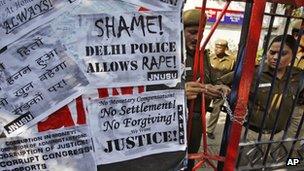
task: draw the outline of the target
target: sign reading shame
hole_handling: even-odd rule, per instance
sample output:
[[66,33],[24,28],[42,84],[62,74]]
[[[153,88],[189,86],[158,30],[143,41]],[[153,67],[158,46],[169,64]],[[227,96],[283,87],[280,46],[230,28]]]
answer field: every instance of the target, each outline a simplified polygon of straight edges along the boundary
[[135,85],[167,84],[176,84],[181,78],[181,27],[179,15],[175,12],[140,13],[136,12],[126,12],[119,15],[102,14],[90,15],[82,15],[80,20],[81,22],[80,30],[87,33],[83,40],[85,40],[84,44],[79,43],[77,48],[85,66],[85,70],[91,83],[95,87],[111,87],[115,84],[116,87]]
[[40,25],[46,23],[52,19],[55,18],[64,11],[71,8],[73,5],[78,4],[81,0],[13,0],[1,0],[0,3],[0,49],[6,45],[18,39],[22,36]]
[[78,66],[69,55],[65,47],[55,35],[50,26],[46,25],[10,45],[6,51],[0,54],[0,86],[1,90],[0,99],[0,112],[1,110],[0,121],[1,125],[4,125],[5,132],[7,136],[12,136],[18,134],[26,128],[36,123],[57,110],[82,94],[83,87],[88,85],[88,81]]
[[181,90],[166,90],[164,91],[154,91],[135,95],[111,97],[102,99],[93,99],[88,102],[88,109],[90,128],[92,131],[96,153],[96,160],[97,164],[105,164],[128,160],[152,154],[176,151],[185,150],[186,146],[185,133],[184,96],[184,92]]
[[87,127],[74,127],[66,130],[48,132],[30,135],[25,138],[19,137],[0,139],[0,170],[5,171],[23,171],[32,170],[61,171],[65,170],[78,171],[96,171],[96,165],[94,161],[92,139]]

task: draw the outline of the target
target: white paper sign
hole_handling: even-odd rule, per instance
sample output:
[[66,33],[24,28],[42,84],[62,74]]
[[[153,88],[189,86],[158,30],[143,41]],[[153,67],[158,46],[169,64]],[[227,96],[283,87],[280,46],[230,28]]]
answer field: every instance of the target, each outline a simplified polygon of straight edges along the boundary
[[121,0],[128,3],[132,3],[149,9],[150,10],[154,11],[169,10],[181,10],[182,7],[185,2],[185,0]]
[[31,133],[44,132],[42,131],[55,130],[73,126],[77,126],[87,124],[87,118],[85,110],[85,104],[84,100],[86,100],[89,98],[102,98],[121,95],[135,94],[144,92],[145,88],[142,86],[138,87],[133,87],[111,88],[90,89],[81,96],[77,98],[68,104],[42,120],[32,127],[26,131],[26,133],[30,132]]
[[147,92],[135,95],[111,97],[103,99],[92,99],[88,104],[89,125],[94,137],[94,145],[96,152],[96,160],[97,164],[105,164],[128,160],[152,154],[175,151],[181,150],[185,150],[186,146],[185,132],[184,91],[180,90],[168,90],[164,91],[159,91]]
[[0,139],[0,171],[30,171],[34,170],[45,171],[93,171],[97,170],[93,154],[93,150],[92,139],[87,127],[76,127],[59,131],[48,132],[36,134],[24,137],[19,137]]
[[1,125],[4,126],[5,132],[7,136],[11,136],[15,135],[49,115],[79,96],[83,93],[83,88],[89,83],[84,75],[66,50],[65,45],[61,43],[59,38],[56,38],[53,30],[48,26],[40,28],[27,36],[10,45],[6,51],[0,54],[0,94],[0,112],[1,110],[0,121]]
[[0,0],[0,49],[9,44],[15,41],[30,31],[39,26],[46,23],[52,19],[56,17],[66,10],[71,9],[74,5],[79,4],[80,0]]
[[108,13],[112,13],[112,14],[116,13],[136,11],[140,8],[140,6],[130,3],[120,0],[83,0],[82,2],[81,0],[81,5],[77,6],[80,8],[72,11],[77,12],[74,14],[89,14]]
[[81,39],[85,43],[79,43],[77,48],[84,64],[84,69],[88,76],[90,82],[94,88],[103,87],[118,87],[138,85],[165,84],[176,84],[181,79],[181,54],[182,26],[180,22],[180,17],[177,12],[163,12],[151,13],[128,12],[117,15],[108,14],[82,15],[80,19],[81,23],[80,32],[87,34]]

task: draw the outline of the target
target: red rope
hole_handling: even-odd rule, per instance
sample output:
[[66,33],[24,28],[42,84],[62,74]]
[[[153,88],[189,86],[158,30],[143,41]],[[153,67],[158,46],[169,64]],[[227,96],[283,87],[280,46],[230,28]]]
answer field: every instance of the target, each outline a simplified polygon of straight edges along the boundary
[[210,32],[207,37],[203,44],[202,49],[202,50],[206,50],[205,49],[207,45],[207,44],[215,31],[219,24],[221,20],[227,11],[231,1],[229,0],[228,0],[225,5],[219,16],[216,21],[213,25],[210,31]]
[[[201,16],[199,26],[198,37],[198,41],[196,45],[196,51],[194,60],[193,73],[193,81],[196,81],[198,72],[198,68],[199,66],[200,76],[200,82],[204,84],[204,54],[205,48],[211,37],[215,31],[220,22],[220,21],[226,12],[230,4],[230,1],[227,2],[219,17],[211,29],[211,30],[203,44],[202,48],[200,48],[200,45],[203,37],[203,33],[206,20],[202,20],[205,16],[206,4],[206,0],[202,2],[201,12]],[[206,112],[205,99],[205,95],[203,92],[202,94],[201,109],[202,127],[203,149],[203,153],[189,154],[189,158],[192,159],[196,159],[199,161],[194,167],[192,170],[196,170],[198,169],[205,163],[210,166],[215,170],[217,169],[215,165],[209,160],[213,160],[221,161],[225,160],[221,157],[217,155],[210,155],[208,151],[207,137],[206,134]],[[189,118],[188,123],[188,141],[190,136],[192,126],[193,111],[194,105],[194,100],[192,100],[190,104]]]
[[[238,92],[238,97],[235,112],[236,117],[243,117],[246,112],[246,107],[248,102],[250,87],[253,78],[255,61],[259,40],[261,32],[263,17],[264,12],[266,3],[266,0],[254,0],[253,11],[251,15],[251,19],[249,28],[248,39],[246,45],[245,53],[245,57],[243,65],[243,70],[241,75],[240,84]],[[223,170],[228,171],[233,171],[236,161],[238,154],[238,149],[240,137],[241,133],[242,125],[236,122],[232,122],[232,126],[230,132],[230,137],[227,148],[226,156]]]
[[[241,79],[240,86],[238,92],[239,96],[237,102],[235,113],[236,117],[244,116],[246,112],[246,107],[248,102],[249,92],[250,86],[253,78],[254,68],[255,60],[255,56],[257,49],[263,17],[263,15],[265,8],[266,0],[254,0],[254,6],[250,24],[249,33],[247,43],[247,50],[245,54],[246,57],[244,61],[244,70],[242,74]],[[220,156],[216,155],[212,155],[208,150],[207,145],[206,129],[206,125],[205,98],[203,93],[202,95],[201,112],[202,122],[203,152],[201,153],[189,154],[189,159],[195,159],[199,161],[192,170],[196,170],[200,168],[205,163],[210,166],[215,170],[217,169],[210,160],[225,161],[224,170],[227,171],[234,170],[234,167],[238,153],[238,148],[242,125],[235,122],[232,123],[231,134],[231,138],[227,148],[227,156],[225,157]],[[203,29],[202,19],[205,14],[206,6],[206,0],[203,0],[201,18],[199,26],[198,39],[196,46],[196,50],[193,69],[193,81],[196,81],[198,70],[198,65],[200,70],[200,82],[204,84],[204,51],[206,46],[216,29],[227,10],[231,0],[228,0],[226,4],[219,17],[212,27],[210,32],[203,44],[201,49],[199,47],[202,41]],[[298,6],[304,6],[304,0],[267,0],[267,1],[283,3],[284,4],[292,4]],[[189,139],[192,126],[191,120],[192,121],[193,114],[194,100],[192,100],[190,104],[190,108],[188,124],[188,141]],[[248,49],[248,43],[252,44]]]
[[[199,61],[199,57],[200,45],[203,35],[203,33],[205,25],[205,16],[206,0],[203,0],[202,5],[201,15],[200,17],[199,28],[197,38],[196,47],[194,60],[193,69],[193,81],[196,81],[198,72]],[[191,135],[192,125],[193,114],[194,106],[194,100],[191,100],[190,102],[190,106],[188,118],[188,135],[187,137],[189,142],[189,140]],[[202,20],[203,18],[204,20],[204,21]]]

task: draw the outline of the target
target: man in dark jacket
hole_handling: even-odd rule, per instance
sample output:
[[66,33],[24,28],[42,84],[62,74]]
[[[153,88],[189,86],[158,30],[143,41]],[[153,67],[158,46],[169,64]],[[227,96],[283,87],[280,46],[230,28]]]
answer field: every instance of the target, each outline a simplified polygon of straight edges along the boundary
[[[230,90],[227,86],[221,85],[215,85],[216,78],[213,74],[208,55],[205,51],[204,60],[204,83],[200,82],[200,78],[193,79],[193,73],[194,59],[196,47],[197,39],[197,34],[199,30],[199,24],[201,13],[201,11],[197,9],[193,9],[184,12],[183,16],[185,37],[186,48],[187,52],[186,67],[186,82],[185,87],[186,95],[188,100],[195,100],[194,106],[194,110],[192,122],[192,127],[191,131],[187,130],[190,134],[190,138],[188,144],[188,153],[194,153],[198,152],[201,143],[202,131],[201,108],[201,94],[204,93],[206,98],[206,106],[209,106],[211,99],[221,97],[222,92],[226,93]],[[194,160],[188,160],[188,170],[191,170],[194,165]],[[203,21],[206,22],[206,17],[204,17]],[[192,81],[196,79],[198,81]],[[189,107],[190,102],[187,106]]]

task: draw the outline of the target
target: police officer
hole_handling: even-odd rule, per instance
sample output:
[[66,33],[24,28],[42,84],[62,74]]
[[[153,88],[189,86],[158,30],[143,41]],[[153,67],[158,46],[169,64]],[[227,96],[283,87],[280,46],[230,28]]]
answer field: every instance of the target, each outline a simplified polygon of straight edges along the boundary
[[[217,79],[233,70],[235,63],[235,56],[227,53],[228,49],[229,50],[227,41],[223,39],[219,39],[215,41],[215,46],[214,53],[211,54],[209,60],[210,58],[210,62],[215,78],[216,79]],[[207,128],[207,134],[210,139],[215,139],[214,132],[216,126],[219,118],[220,113],[220,109],[224,102],[222,98],[213,100],[213,110],[208,121]]]
[[[298,87],[304,72],[295,67],[291,67],[290,64],[293,55],[293,51],[296,47],[296,41],[291,35],[287,35],[281,55],[281,59],[277,71],[277,75],[274,75],[277,62],[281,46],[281,42],[284,38],[284,34],[274,38],[267,50],[267,58],[266,65],[262,66],[258,66],[255,70],[254,77],[250,90],[249,103],[248,105],[252,112],[250,119],[245,123],[249,129],[247,141],[257,141],[260,133],[262,134],[262,141],[269,141],[273,129],[275,134],[285,130],[286,125],[292,111],[291,105],[292,106]],[[233,73],[229,73],[221,78],[222,82],[226,84],[232,83]],[[289,69],[291,73],[286,94],[283,94],[287,80]],[[252,148],[251,146],[245,146],[242,154],[247,155]],[[249,163],[246,159],[247,157],[240,156],[241,162],[240,166]],[[253,101],[255,86],[257,86],[258,90],[254,101]],[[271,90],[273,76],[276,77],[273,87],[273,90]],[[259,78],[258,77],[259,67],[262,67],[262,72]],[[270,105],[266,108],[267,100],[270,95]],[[267,145],[261,145],[262,151],[266,150]],[[264,125],[261,126],[264,116],[266,114]],[[291,123],[295,120],[293,114]],[[255,84],[259,79],[260,81],[258,85]],[[275,136],[275,138],[283,138],[280,136]],[[277,115],[278,117],[276,122]]]
[[[302,20],[295,20],[292,24],[292,37],[293,35],[296,40],[301,36],[299,45],[294,64],[294,67],[296,67],[302,70],[303,73],[304,67],[304,34],[300,35],[300,31],[302,23]],[[287,133],[288,137],[294,137],[298,129],[298,127],[300,124],[301,119],[304,112],[304,90],[301,92],[300,93],[299,98],[296,106],[294,110],[294,115],[293,115],[289,129]],[[298,137],[301,138],[304,136],[304,128],[303,126]],[[300,142],[297,142],[295,145],[295,149],[299,149],[301,145],[300,146]],[[304,81],[302,78],[302,86],[304,86]]]
[[[192,122],[192,130],[188,131],[190,134],[190,139],[188,143],[188,153],[194,153],[198,152],[201,142],[202,132],[201,109],[201,94],[204,93],[207,98],[206,101],[206,106],[208,106],[210,102],[210,99],[220,97],[222,92],[228,93],[229,89],[227,86],[221,85],[213,85],[216,80],[214,74],[212,73],[208,53],[205,53],[204,57],[204,79],[205,77],[204,83],[200,83],[200,78],[194,78],[198,81],[193,81],[193,73],[194,57],[196,48],[197,38],[197,34],[199,30],[199,22],[201,14],[201,11],[197,9],[191,9],[183,13],[184,31],[187,54],[186,63],[186,82],[185,87],[186,95],[188,100],[195,100],[194,111]],[[188,160],[188,170],[191,170],[194,165],[194,160]],[[203,20],[205,25],[206,19],[206,15]],[[188,105],[189,108],[189,102]]]
[[300,42],[298,50],[295,61],[294,66],[299,68],[303,70],[304,70],[304,35],[300,35],[299,34],[302,23],[302,20],[295,20],[292,24],[292,34],[296,40],[297,40],[299,36],[301,36]]
[[[267,58],[266,65],[262,66],[258,66],[255,70],[255,74],[251,88],[249,100],[249,105],[254,109],[249,122],[248,120],[249,128],[254,131],[260,130],[259,129],[265,110],[266,110],[267,116],[265,121],[264,132],[266,133],[272,130],[275,120],[276,113],[277,113],[281,102],[283,102],[281,111],[284,113],[279,116],[278,123],[275,132],[279,132],[283,130],[286,125],[288,114],[290,114],[291,110],[292,103],[300,82],[303,71],[299,70],[298,68],[289,66],[292,58],[292,49],[296,47],[296,41],[291,35],[287,35],[281,59],[279,64],[277,73],[275,81],[273,88],[272,94],[270,95],[271,99],[269,108],[267,110],[265,107],[268,97],[270,90],[272,78],[274,77],[274,70],[278,59],[278,55],[280,48],[280,43],[283,39],[283,34],[274,38],[270,46],[267,51]],[[233,76],[233,73],[228,73],[219,79],[225,84],[231,84]],[[287,94],[283,98],[283,93],[284,89],[287,79],[287,72],[290,68],[291,72],[291,76],[290,81],[288,85]],[[258,86],[258,90],[255,101],[252,101],[253,92],[255,84],[259,78],[260,82]],[[259,67],[263,67],[261,77],[257,78]]]
[[[301,36],[301,37],[297,53],[294,64],[294,66],[302,70],[304,70],[304,32],[302,32],[302,35],[298,35],[300,34],[300,29],[302,24],[302,20],[295,20],[292,24],[292,34],[296,40]],[[302,111],[304,110],[304,92],[301,92],[300,95],[299,101],[298,103]],[[304,29],[303,27],[302,29]]]

